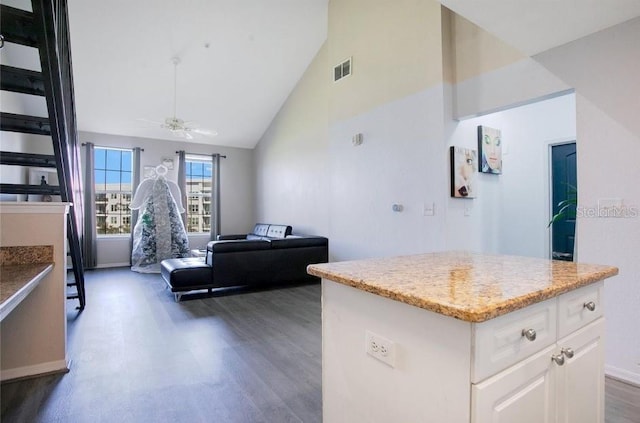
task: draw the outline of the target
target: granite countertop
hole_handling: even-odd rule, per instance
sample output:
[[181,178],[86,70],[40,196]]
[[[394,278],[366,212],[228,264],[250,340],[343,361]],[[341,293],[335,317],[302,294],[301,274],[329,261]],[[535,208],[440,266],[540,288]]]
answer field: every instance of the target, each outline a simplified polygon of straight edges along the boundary
[[469,322],[482,322],[618,274],[616,267],[534,258],[459,252],[446,252],[416,255],[308,265],[308,273],[375,294]]
[[2,320],[28,295],[53,268],[53,246],[29,246],[3,247],[0,247],[0,320]]

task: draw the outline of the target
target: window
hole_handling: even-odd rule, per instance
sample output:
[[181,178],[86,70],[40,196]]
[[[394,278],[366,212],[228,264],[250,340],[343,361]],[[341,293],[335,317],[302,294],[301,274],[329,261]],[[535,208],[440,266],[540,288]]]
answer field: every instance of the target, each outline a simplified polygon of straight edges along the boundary
[[130,211],[129,207],[132,195],[132,150],[112,148],[95,147],[95,192],[97,235],[126,234],[131,233],[130,216]]
[[196,233],[209,232],[211,219],[211,201],[212,187],[211,183],[212,173],[212,162],[210,157],[204,156],[187,156],[186,161],[186,170],[187,208],[189,218],[187,222],[187,232]]

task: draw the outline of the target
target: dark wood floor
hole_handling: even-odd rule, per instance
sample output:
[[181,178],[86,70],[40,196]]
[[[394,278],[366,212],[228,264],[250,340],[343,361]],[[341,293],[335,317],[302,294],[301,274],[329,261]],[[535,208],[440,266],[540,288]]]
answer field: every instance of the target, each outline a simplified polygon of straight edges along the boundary
[[640,423],[640,387],[634,386],[614,379],[606,378],[605,391],[605,404],[606,414],[605,419],[607,423]]
[[320,284],[257,292],[245,292],[220,297],[184,300],[177,304],[159,276],[138,274],[126,269],[87,271],[86,283],[88,303],[85,311],[75,318],[75,302],[69,301],[68,356],[72,361],[70,374],[1,385],[1,422],[136,422],[321,422],[321,351]]
[[[133,273],[127,269],[113,269],[87,272],[88,306],[79,316],[73,309],[75,302],[69,301],[68,356],[72,361],[70,373],[5,384],[1,388],[1,422],[114,422],[118,423],[139,422],[321,422],[321,354],[320,285],[310,285],[258,292],[240,291],[234,295],[195,298],[176,303],[158,276]],[[640,423],[640,389],[607,378],[606,391],[606,423]]]

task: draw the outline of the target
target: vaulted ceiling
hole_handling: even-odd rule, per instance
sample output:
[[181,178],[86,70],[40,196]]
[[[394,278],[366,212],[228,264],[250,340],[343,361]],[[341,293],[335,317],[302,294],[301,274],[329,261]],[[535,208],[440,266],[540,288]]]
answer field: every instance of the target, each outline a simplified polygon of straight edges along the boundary
[[177,117],[218,133],[214,138],[197,137],[192,141],[220,145],[253,148],[325,40],[327,29],[327,0],[68,0],[78,124],[80,130],[141,137],[175,139],[170,132],[159,127],[165,118],[174,116],[174,65],[170,59],[177,55],[182,62],[177,66]]
[[501,39],[530,57],[537,54],[631,19],[640,16],[640,0],[439,0],[443,5]]
[[[174,102],[174,66],[171,59],[177,55],[182,62],[177,66],[177,117],[194,122],[201,128],[219,132],[214,138],[198,137],[192,141],[253,149],[327,37],[327,0],[69,0],[70,23],[76,98],[79,129],[85,131],[163,139],[174,139],[170,132],[159,127],[165,118],[173,116]],[[522,0],[439,0],[442,4],[529,55],[538,53],[640,15],[640,0]]]

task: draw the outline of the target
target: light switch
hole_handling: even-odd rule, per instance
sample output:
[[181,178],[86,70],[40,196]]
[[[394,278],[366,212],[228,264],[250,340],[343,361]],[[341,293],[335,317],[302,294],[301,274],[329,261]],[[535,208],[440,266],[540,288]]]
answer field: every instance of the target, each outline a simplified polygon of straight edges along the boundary
[[431,202],[433,203],[424,203],[423,208],[423,215],[426,216],[434,216],[435,214],[435,202]]

